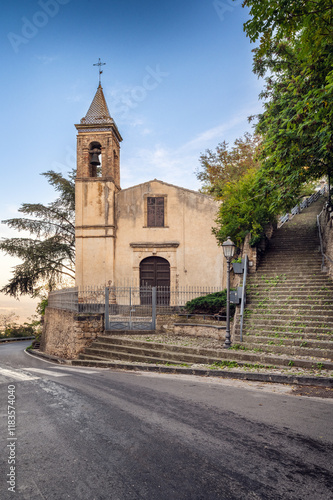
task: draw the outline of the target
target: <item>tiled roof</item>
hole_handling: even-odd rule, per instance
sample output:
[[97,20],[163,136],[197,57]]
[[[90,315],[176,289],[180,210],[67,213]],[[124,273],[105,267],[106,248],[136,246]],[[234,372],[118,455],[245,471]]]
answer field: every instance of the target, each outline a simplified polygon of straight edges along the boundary
[[81,119],[81,124],[98,124],[113,123],[104,95],[101,85],[99,85],[94,98],[87,113],[85,117]]

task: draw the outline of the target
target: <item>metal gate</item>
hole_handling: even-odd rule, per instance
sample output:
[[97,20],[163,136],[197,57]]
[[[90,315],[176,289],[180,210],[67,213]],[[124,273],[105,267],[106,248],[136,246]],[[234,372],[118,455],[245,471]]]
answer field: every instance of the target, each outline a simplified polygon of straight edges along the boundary
[[144,287],[111,287],[105,288],[105,329],[110,331],[115,330],[155,330],[156,326],[156,287],[152,287],[148,286]]

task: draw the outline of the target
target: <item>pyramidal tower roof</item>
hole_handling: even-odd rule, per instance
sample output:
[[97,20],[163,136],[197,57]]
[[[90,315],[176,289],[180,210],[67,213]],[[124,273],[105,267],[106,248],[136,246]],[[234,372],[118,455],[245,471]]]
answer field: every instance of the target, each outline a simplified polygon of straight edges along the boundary
[[96,93],[87,113],[85,117],[81,119],[81,124],[104,124],[108,123],[112,124],[113,120],[110,115],[110,113],[106,102],[101,84],[99,84]]

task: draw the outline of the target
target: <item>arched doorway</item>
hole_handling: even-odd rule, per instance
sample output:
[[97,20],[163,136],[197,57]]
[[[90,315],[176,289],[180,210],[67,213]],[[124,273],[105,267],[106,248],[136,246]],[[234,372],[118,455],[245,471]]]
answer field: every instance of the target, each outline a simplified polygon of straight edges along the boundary
[[169,262],[165,259],[160,257],[149,257],[142,260],[140,264],[140,285],[142,286],[146,285],[151,286],[170,286],[170,266]]
[[[162,305],[169,305],[170,301],[170,264],[166,259],[159,257],[149,257],[142,260],[140,264],[140,287],[159,287],[157,294],[157,304]],[[141,303],[145,303],[144,294],[141,297]]]

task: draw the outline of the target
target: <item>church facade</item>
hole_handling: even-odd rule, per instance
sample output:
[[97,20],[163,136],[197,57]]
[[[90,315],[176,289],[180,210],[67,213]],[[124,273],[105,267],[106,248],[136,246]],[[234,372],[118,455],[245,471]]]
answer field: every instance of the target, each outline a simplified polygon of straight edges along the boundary
[[181,287],[192,286],[221,287],[225,285],[223,252],[212,232],[219,204],[210,197],[201,193],[172,185],[156,179],[125,189],[120,188],[120,145],[122,138],[116,125],[109,112],[101,84],[96,94],[86,115],[76,127],[78,132],[77,137],[76,218],[76,285],[80,287],[114,284],[121,284],[127,281],[142,285]]

